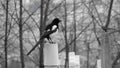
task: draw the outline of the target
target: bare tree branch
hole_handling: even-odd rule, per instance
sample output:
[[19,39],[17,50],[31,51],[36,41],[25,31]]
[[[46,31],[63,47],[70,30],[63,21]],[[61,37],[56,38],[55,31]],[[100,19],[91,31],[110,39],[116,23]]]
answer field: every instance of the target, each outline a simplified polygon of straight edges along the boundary
[[111,11],[112,11],[113,1],[115,0],[111,0],[110,5],[108,12],[108,15],[107,20],[105,26],[103,26],[103,30],[106,32],[108,27],[110,23]]
[[21,68],[25,68],[24,60],[24,56],[23,45],[23,31],[22,18],[22,13],[23,15],[22,8],[22,2],[23,4],[22,0],[19,0],[20,4],[20,9],[19,7],[20,10],[19,12],[20,16],[19,20],[20,18],[19,23],[19,42],[20,46],[19,44],[20,48],[20,56],[21,64]]
[[[70,45],[75,41],[73,40],[78,39],[81,34],[93,23],[91,22],[78,34],[79,35],[75,37],[77,38],[75,38],[69,43],[67,44]],[[59,53],[63,51],[63,49],[64,51],[66,47],[62,48],[59,52]]]
[[6,3],[6,16],[5,29],[5,42],[4,40],[5,43],[4,44],[5,48],[4,46],[5,56],[5,68],[8,68],[8,65],[7,60],[8,62],[7,55],[8,55],[7,51],[8,39],[8,12],[9,6],[8,8],[9,0],[7,0]]

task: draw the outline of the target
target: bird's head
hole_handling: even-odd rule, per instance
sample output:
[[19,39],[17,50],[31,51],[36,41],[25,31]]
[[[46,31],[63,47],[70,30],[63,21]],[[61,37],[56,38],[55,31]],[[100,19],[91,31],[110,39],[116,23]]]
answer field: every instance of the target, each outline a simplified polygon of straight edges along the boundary
[[58,23],[62,21],[58,18],[56,18],[53,20],[57,22]]

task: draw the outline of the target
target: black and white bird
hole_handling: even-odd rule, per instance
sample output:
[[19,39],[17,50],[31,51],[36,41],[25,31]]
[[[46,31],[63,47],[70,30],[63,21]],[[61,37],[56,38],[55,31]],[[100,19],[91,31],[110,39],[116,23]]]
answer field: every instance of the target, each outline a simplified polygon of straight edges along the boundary
[[59,27],[59,23],[62,21],[58,18],[56,18],[51,22],[53,23],[48,24],[45,29],[46,31],[50,30],[51,31],[52,30],[53,26],[57,26],[57,30]]

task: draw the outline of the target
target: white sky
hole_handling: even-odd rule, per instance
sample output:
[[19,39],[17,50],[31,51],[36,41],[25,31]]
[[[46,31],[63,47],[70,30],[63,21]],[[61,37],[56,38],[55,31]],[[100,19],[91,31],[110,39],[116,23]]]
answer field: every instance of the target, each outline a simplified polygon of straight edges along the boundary
[[[59,3],[64,0],[55,0],[52,2],[57,3]],[[66,0],[68,4],[69,3],[72,3],[74,1],[72,0]]]
[[28,2],[29,4],[30,0],[23,0],[23,2],[27,4]]

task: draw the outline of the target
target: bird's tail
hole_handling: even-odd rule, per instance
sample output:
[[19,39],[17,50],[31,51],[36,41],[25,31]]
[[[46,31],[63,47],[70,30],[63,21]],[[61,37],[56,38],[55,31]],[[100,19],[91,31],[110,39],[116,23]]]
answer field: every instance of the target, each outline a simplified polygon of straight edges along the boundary
[[34,50],[35,50],[36,47],[40,44],[41,40],[39,38],[39,40],[36,44],[27,54],[28,55]]

